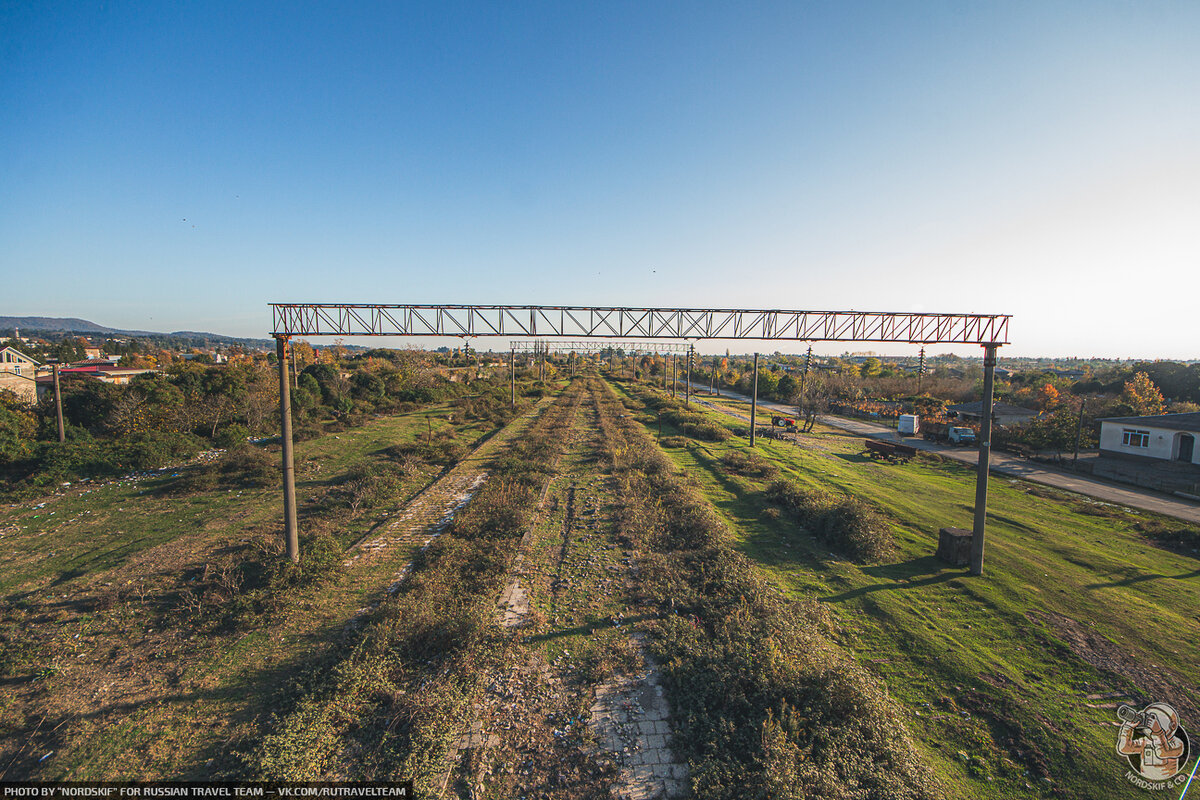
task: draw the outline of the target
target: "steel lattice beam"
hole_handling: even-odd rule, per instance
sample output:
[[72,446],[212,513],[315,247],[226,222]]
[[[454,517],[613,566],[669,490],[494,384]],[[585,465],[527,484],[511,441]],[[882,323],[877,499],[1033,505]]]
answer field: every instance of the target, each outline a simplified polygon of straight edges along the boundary
[[510,348],[518,352],[523,352],[543,350],[549,352],[621,350],[628,354],[641,354],[657,352],[686,352],[692,345],[676,342],[628,342],[603,340],[575,341],[541,340],[527,341],[510,341]]
[[509,336],[638,339],[718,339],[921,343],[1007,345],[1009,315],[722,309],[683,309],[555,306],[322,304],[271,303],[275,336],[447,336],[470,337]]

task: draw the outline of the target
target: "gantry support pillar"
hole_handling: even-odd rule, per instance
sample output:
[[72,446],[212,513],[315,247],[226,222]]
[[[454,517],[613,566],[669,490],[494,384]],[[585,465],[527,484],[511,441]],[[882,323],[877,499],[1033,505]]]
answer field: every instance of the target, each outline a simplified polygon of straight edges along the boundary
[[992,424],[992,410],[994,398],[994,372],[996,364],[997,344],[985,344],[983,400],[981,410],[981,421],[974,516],[970,563],[970,575],[981,575],[983,571],[985,543],[985,535]]
[[289,349],[287,336],[276,336],[279,375],[282,460],[284,503],[285,538],[287,556],[294,564],[299,562],[298,526],[295,491],[293,441],[292,430],[289,371]]
[[750,421],[750,437],[749,441],[751,447],[755,447],[757,398],[758,390],[758,367],[759,353],[754,353],[754,360],[752,386],[752,401]]
[[61,443],[65,442],[65,431],[62,407],[59,373],[59,366],[56,364],[52,366],[53,375],[58,441]]

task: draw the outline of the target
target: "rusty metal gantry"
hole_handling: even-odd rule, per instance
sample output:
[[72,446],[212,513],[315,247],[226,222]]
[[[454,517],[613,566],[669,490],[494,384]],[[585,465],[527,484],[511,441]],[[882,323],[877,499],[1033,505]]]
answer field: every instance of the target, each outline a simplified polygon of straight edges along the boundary
[[512,340],[509,347],[517,352],[534,351],[543,346],[547,351],[562,352],[588,352],[612,350],[619,350],[629,354],[643,354],[659,352],[686,352],[692,345],[678,342],[627,342],[602,340],[580,341],[556,341],[540,339],[536,340]]
[[[1007,344],[1010,315],[883,312],[511,305],[272,303],[273,329],[271,335],[276,339],[280,373],[280,401],[287,551],[293,562],[299,559],[292,446],[287,343],[292,336],[433,336],[470,338],[500,336],[624,339],[700,339],[853,342],[889,342],[919,344],[974,344],[984,347],[984,408],[992,408],[997,347]],[[981,423],[970,572],[982,575],[992,415],[984,414]]]
[[658,339],[763,339],[767,340],[993,344],[1006,344],[1009,315],[883,312],[557,306],[273,303],[274,336],[444,336],[467,337],[499,336]]

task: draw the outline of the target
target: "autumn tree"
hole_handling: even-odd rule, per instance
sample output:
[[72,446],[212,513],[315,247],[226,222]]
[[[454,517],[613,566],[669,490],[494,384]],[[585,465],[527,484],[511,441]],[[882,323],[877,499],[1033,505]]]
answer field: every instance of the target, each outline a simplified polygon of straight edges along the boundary
[[1162,393],[1145,372],[1137,372],[1133,378],[1125,383],[1121,396],[1121,403],[1128,408],[1130,414],[1138,416],[1162,414],[1165,408],[1165,403]]
[[1051,383],[1046,383],[1038,390],[1037,397],[1037,401],[1041,410],[1045,411],[1054,408],[1059,402],[1059,392]]

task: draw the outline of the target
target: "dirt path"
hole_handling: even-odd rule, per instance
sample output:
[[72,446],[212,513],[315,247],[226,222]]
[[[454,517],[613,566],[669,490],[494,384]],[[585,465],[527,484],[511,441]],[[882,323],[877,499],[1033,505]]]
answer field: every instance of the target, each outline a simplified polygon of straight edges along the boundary
[[[1091,477],[1066,472],[1053,467],[992,450],[990,457],[990,471],[1076,493],[1118,505],[1150,511],[1192,523],[1200,523],[1200,504],[1131,488],[1120,487]],[[894,429],[874,423],[823,414],[817,420],[822,423],[860,437],[897,442],[900,438]],[[920,439],[906,438],[903,442],[923,451],[936,453],[944,457],[973,466],[978,465],[978,451],[970,448],[955,448]],[[760,399],[758,403],[760,411],[793,415],[795,409]],[[748,417],[699,398],[693,393],[692,401],[746,422]],[[723,389],[723,397],[749,403],[751,399]]]
[[524,539],[510,582],[498,600],[497,621],[513,638],[504,666],[486,677],[473,721],[460,737],[456,770],[446,783],[445,797],[502,798],[533,796],[544,798],[616,798],[644,800],[681,794],[687,785],[687,765],[675,761],[670,749],[670,713],[653,665],[644,654],[633,622],[638,612],[629,599],[633,553],[622,546],[615,533],[613,485],[605,470],[607,445],[597,423],[598,411],[594,395],[578,413],[571,430],[568,449],[546,491],[539,514]]
[[[344,566],[349,567],[395,558],[396,553],[405,556],[425,546],[451,523],[456,513],[468,503],[487,478],[487,466],[499,451],[528,428],[529,424],[546,409],[553,398],[547,397],[538,402],[532,409],[488,439],[371,532],[348,550]],[[392,593],[408,573],[410,563],[406,560],[393,575],[387,590]]]

